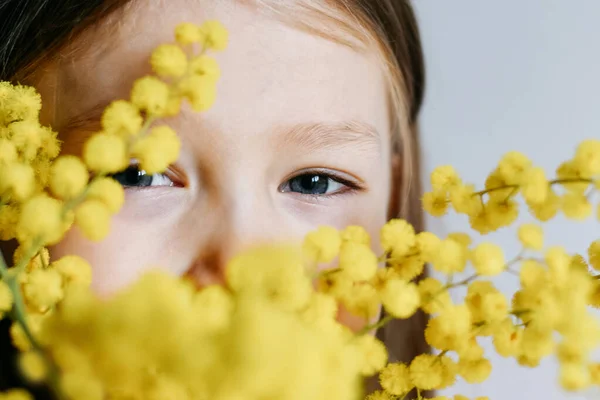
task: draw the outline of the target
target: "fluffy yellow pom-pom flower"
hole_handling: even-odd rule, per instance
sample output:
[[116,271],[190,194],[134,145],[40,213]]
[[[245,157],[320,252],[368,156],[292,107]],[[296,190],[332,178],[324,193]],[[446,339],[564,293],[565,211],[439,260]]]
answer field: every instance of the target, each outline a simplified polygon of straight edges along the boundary
[[214,104],[216,100],[216,83],[213,77],[205,75],[192,75],[181,80],[177,86],[182,96],[186,98],[190,103],[194,111],[201,112],[210,109]]
[[452,206],[457,213],[461,213],[469,215],[472,215],[478,212],[481,208],[481,202],[479,196],[475,195],[475,190],[474,186],[469,184],[470,185],[459,185],[453,188],[450,192],[450,201]]
[[1,112],[5,118],[0,119],[0,122],[9,123],[7,122],[18,120],[33,120],[38,118],[39,112],[41,109],[41,97],[33,87],[21,85],[14,85],[14,86],[7,82],[6,83],[2,82],[0,89],[3,93],[7,89],[6,95],[7,95],[3,102]]
[[422,304],[421,306],[424,311],[430,314],[441,312],[444,309],[452,304],[452,300],[448,291],[444,289],[443,283],[436,279],[431,277],[429,277],[422,280],[418,283],[418,288]]
[[481,243],[472,251],[471,256],[472,261],[477,272],[481,275],[488,276],[492,276],[500,274],[505,268],[505,260],[503,251],[499,246],[492,243]]
[[498,354],[504,357],[515,357],[519,352],[522,335],[522,328],[515,327],[509,319],[500,324],[493,335],[493,344]]
[[188,22],[178,24],[175,29],[175,37],[177,42],[182,45],[187,45],[199,42],[202,36],[200,30],[198,26],[192,23],[186,23]]
[[32,382],[39,382],[43,381],[46,377],[48,373],[48,366],[46,361],[41,354],[36,351],[28,351],[20,354],[19,359],[19,364],[20,370],[27,379]]
[[577,220],[583,220],[591,216],[592,212],[593,212],[591,204],[587,197],[582,194],[576,193],[566,193],[562,198],[561,208],[565,215],[569,218]]
[[173,163],[178,160],[181,144],[176,133],[169,127],[165,125],[153,128],[149,134],[137,141],[132,150],[133,156],[137,158],[142,169],[149,174],[159,173],[164,171]]
[[528,157],[521,153],[516,151],[510,151],[503,156],[498,165],[497,174],[498,172],[499,177],[509,185],[518,184],[522,181],[523,175],[530,169],[532,164]]
[[540,204],[546,201],[549,191],[549,183],[546,178],[544,170],[540,167],[532,167],[523,174],[521,182],[521,193],[525,199],[530,204]]
[[169,87],[166,83],[155,77],[151,76],[146,76],[135,81],[131,93],[131,102],[140,109],[143,110],[152,115],[162,115],[166,110],[170,95],[169,91]]
[[219,51],[225,50],[228,44],[229,37],[229,33],[222,24],[221,22],[214,20],[216,21],[207,21],[203,23],[200,27],[201,41],[209,48],[214,50]]
[[529,202],[529,207],[531,212],[538,220],[543,221],[547,221],[555,217],[558,212],[560,208],[560,198],[553,190],[549,189],[546,198],[543,202],[534,204]]
[[155,73],[160,76],[167,77],[181,77],[186,71],[188,66],[187,57],[184,51],[178,45],[164,44],[156,48],[152,53],[150,62]]
[[596,240],[589,246],[588,251],[589,261],[592,267],[597,270],[600,271],[600,240]]
[[443,239],[438,246],[436,254],[432,260],[435,270],[445,273],[449,273],[462,272],[466,266],[467,256],[465,247],[456,241],[451,239]]
[[37,311],[42,312],[55,305],[64,295],[61,275],[56,271],[52,269],[39,269],[28,274],[26,282],[23,287],[23,291],[27,305]]
[[448,191],[453,188],[461,184],[461,180],[453,166],[448,165],[446,166],[440,166],[434,169],[430,177],[432,187],[434,191]]
[[301,255],[296,249],[282,246],[277,248],[270,247],[258,248],[242,253],[232,259],[227,266],[226,275],[228,287],[237,293],[248,292],[257,293],[268,298],[269,301],[287,310],[298,310],[306,306],[310,299],[311,289],[311,283],[305,272]]
[[380,235],[381,247],[387,252],[396,257],[400,257],[406,255],[409,251],[416,243],[416,236],[413,226],[406,221],[401,219],[392,219],[385,224],[381,230]]
[[449,203],[445,192],[441,191],[434,191],[425,193],[422,198],[423,209],[431,215],[436,217],[440,217],[446,214],[448,209]]
[[460,360],[458,364],[458,372],[467,382],[472,383],[480,383],[486,380],[489,376],[491,374],[492,366],[490,361],[484,358],[476,360]]
[[535,250],[540,250],[543,248],[544,240],[543,230],[542,230],[541,226],[534,224],[523,224],[518,231],[518,237],[521,243],[525,248]]
[[123,139],[117,136],[104,133],[94,134],[85,144],[83,151],[83,158],[88,168],[92,171],[99,173],[116,173],[126,168],[129,162],[127,157],[126,144]]
[[451,240],[453,240],[460,244],[465,248],[467,248],[471,245],[472,241],[471,237],[467,234],[462,232],[454,232],[449,234],[448,234],[447,238]]
[[221,74],[220,68],[215,58],[206,55],[202,55],[192,58],[190,61],[189,68],[191,73],[195,75],[203,76],[209,79],[216,80],[220,78]]
[[42,144],[42,135],[43,129],[37,120],[26,120],[25,121],[21,121],[10,124],[9,129],[11,133],[11,140],[20,151],[23,157],[27,160],[32,160],[36,155]]
[[379,380],[382,387],[384,389],[391,394],[397,396],[401,396],[411,391],[414,387],[414,385],[410,378],[410,372],[407,365],[402,363],[389,363],[380,373]]
[[373,336],[369,334],[358,337],[356,340],[357,347],[364,356],[362,374],[365,376],[370,376],[384,368],[388,360],[388,354],[386,349],[382,342],[377,339]]
[[380,293],[381,298],[384,308],[392,315],[397,318],[405,319],[413,315],[420,305],[420,295],[419,291],[414,283],[410,283],[399,279],[389,279],[384,285]]
[[371,240],[369,235],[367,231],[363,227],[359,226],[347,226],[341,233],[341,237],[343,242],[348,242],[352,243],[363,244],[370,247]]
[[67,155],[61,157],[55,161],[51,168],[50,179],[50,188],[55,195],[63,199],[71,199],[81,194],[88,182],[89,176],[88,172],[84,164],[78,157]]
[[92,270],[90,265],[84,258],[74,255],[67,255],[53,262],[50,267],[55,269],[62,276],[63,280],[66,284],[74,284],[86,286],[90,285],[92,278]]
[[600,174],[600,140],[596,139],[588,139],[579,144],[577,148],[574,160],[576,167],[584,177],[591,177]]
[[22,208],[16,232],[19,239],[22,242],[33,239],[40,239],[47,244],[53,244],[60,240],[64,231],[62,216],[62,203],[57,200],[44,195],[38,195],[27,201]]
[[139,112],[138,108],[130,102],[123,100],[118,100],[111,103],[104,111],[101,121],[103,130],[108,133],[125,137],[134,136],[140,132],[143,123],[143,119]]
[[478,281],[470,283],[465,301],[472,315],[473,322],[476,323],[488,322],[486,323],[500,322],[508,316],[508,302],[505,296],[495,288],[491,282],[487,281]]
[[13,142],[8,140],[4,138],[0,138],[0,164],[6,164],[11,163],[17,161],[18,157],[17,151],[16,147]]
[[585,366],[578,363],[562,363],[560,369],[560,382],[563,387],[568,390],[579,390],[587,387],[590,383],[591,377],[590,372]]
[[12,197],[18,201],[23,201],[33,194],[35,187],[35,172],[31,166],[23,163],[16,162],[4,166],[0,166],[0,195],[5,196],[7,195]]
[[109,209],[114,214],[118,212],[124,204],[125,196],[123,186],[113,179],[111,178],[101,178],[93,181],[93,182],[89,187],[86,197],[88,199],[94,199],[102,201]]
[[440,238],[434,234],[430,232],[421,232],[416,235],[416,244],[422,259],[427,262],[433,262],[438,253],[439,246],[441,242]]
[[424,390],[436,389],[443,381],[442,373],[443,375],[442,365],[436,355],[422,354],[414,358],[411,363],[409,369],[411,380],[417,388]]
[[110,227],[110,221],[111,213],[109,208],[104,204],[106,203],[93,199],[84,201],[76,210],[75,215],[75,222],[76,224],[87,238],[94,241],[99,241],[103,239],[108,235]]
[[339,254],[341,245],[341,236],[338,230],[332,227],[323,226],[314,231],[309,233],[305,236],[303,244],[303,251],[307,258],[312,261],[322,263],[327,263],[332,261]]
[[340,259],[340,267],[353,281],[366,281],[372,278],[376,273],[378,265],[377,257],[368,246],[360,244],[348,243],[341,246]]
[[342,300],[343,304],[348,311],[354,315],[367,319],[375,317],[380,311],[381,302],[377,291],[373,286],[366,284],[361,284],[348,287],[346,292],[342,293]]

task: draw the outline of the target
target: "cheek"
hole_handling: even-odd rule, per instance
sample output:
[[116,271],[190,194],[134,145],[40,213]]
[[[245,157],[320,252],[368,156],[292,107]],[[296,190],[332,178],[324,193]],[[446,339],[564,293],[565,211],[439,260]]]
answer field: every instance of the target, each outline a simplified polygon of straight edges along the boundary
[[95,292],[104,295],[112,293],[135,281],[140,275],[149,270],[164,266],[173,273],[177,273],[177,267],[172,264],[178,260],[169,259],[168,253],[170,234],[156,229],[147,230],[142,234],[136,231],[136,227],[129,223],[125,224],[116,217],[112,221],[111,234],[101,242],[92,242],[83,237],[77,228],[73,228],[60,243],[54,246],[51,250],[52,258],[57,259],[63,256],[72,254],[81,256],[91,264],[93,274],[92,287]]

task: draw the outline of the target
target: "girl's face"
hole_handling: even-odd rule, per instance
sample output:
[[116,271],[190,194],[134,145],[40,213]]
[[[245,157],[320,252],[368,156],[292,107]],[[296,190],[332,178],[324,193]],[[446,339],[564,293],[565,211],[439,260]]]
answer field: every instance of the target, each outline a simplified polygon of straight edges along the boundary
[[301,240],[304,234],[323,224],[341,228],[352,224],[366,227],[377,244],[378,229],[385,223],[390,195],[391,168],[390,129],[385,78],[374,53],[361,53],[327,39],[291,27],[242,2],[172,0],[161,2],[139,1],[120,18],[114,32],[102,26],[74,49],[65,50],[61,62],[46,69],[39,87],[48,105],[44,112],[55,129],[61,132],[65,152],[78,153],[87,136],[98,128],[101,109],[113,99],[127,98],[133,80],[149,72],[148,61],[151,50],[161,43],[172,42],[174,26],[185,21],[200,23],[211,18],[221,21],[230,32],[230,48],[215,55],[222,70],[216,105],[201,115],[185,107],[179,116],[165,121],[179,133],[183,145],[180,159],[166,174],[139,177],[134,170],[119,177],[126,187],[126,205],[113,219],[111,235],[101,243],[88,242],[74,229],[54,250],[53,255],[80,254],[93,265],[94,289],[107,294],[127,284],[147,269],[162,266],[175,274],[192,276],[202,285],[221,282],[225,263],[236,252],[263,242]]

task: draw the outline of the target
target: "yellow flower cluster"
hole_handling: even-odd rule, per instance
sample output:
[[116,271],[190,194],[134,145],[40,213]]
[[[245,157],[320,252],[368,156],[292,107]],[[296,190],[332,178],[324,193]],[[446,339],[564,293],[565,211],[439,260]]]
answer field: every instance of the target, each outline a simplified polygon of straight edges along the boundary
[[[410,364],[396,363],[387,365],[380,373],[380,382],[383,390],[369,396],[369,400],[402,398],[412,391],[438,390],[452,386],[458,377],[470,383],[481,383],[491,374],[492,366],[478,342],[478,338],[491,337],[497,354],[506,357],[512,357],[523,366],[536,367],[545,356],[556,355],[561,365],[560,382],[566,390],[577,390],[600,384],[600,364],[590,359],[591,353],[600,343],[600,323],[589,310],[589,305],[600,306],[600,285],[596,271],[600,271],[600,240],[590,244],[587,261],[583,256],[569,254],[561,247],[544,248],[544,235],[541,226],[534,224],[521,225],[516,234],[523,248],[518,256],[509,261],[500,247],[488,241],[473,245],[469,236],[463,233],[454,233],[443,239],[426,232],[415,234],[404,221],[390,221],[381,232],[382,246],[387,256],[388,271],[380,274],[398,274],[410,280],[422,272],[424,263],[428,263],[438,272],[447,276],[446,282],[431,278],[422,279],[417,286],[419,296],[417,306],[431,316],[425,334],[427,342],[438,352],[418,356]],[[514,152],[506,154],[486,180],[485,189],[477,192],[473,185],[464,183],[455,170],[449,166],[438,167],[431,175],[432,191],[423,196],[423,208],[433,216],[443,216],[451,206],[456,212],[468,215],[473,229],[483,234],[512,224],[517,219],[519,204],[514,198],[518,193],[522,195],[532,215],[543,222],[551,219],[561,210],[568,218],[579,219],[591,216],[591,195],[600,185],[600,140],[589,140],[580,144],[573,159],[562,164],[557,170],[557,179],[550,180],[522,154]],[[519,275],[520,287],[510,299],[497,290],[490,279],[505,272]],[[453,303],[448,290],[464,285],[468,290],[462,302]],[[455,282],[454,275],[468,269],[473,269],[468,278]],[[403,287],[402,292],[411,299],[403,300],[403,304],[412,306],[413,292]],[[384,299],[383,304],[389,314],[400,317],[387,307]],[[554,190],[563,187],[562,195]]]
[[[227,44],[227,32],[220,23],[211,21],[202,25],[182,24],[177,28],[176,37],[179,45],[162,45],[153,52],[150,62],[157,76],[145,76],[134,83],[129,100],[117,100],[107,107],[101,118],[101,131],[94,133],[85,143],[81,157],[60,154],[60,143],[55,132],[39,123],[41,97],[33,88],[0,81],[0,240],[17,240],[19,244],[11,267],[0,256],[0,317],[9,314],[15,318],[11,331],[14,344],[24,352],[19,363],[25,375],[32,381],[40,381],[57,367],[37,338],[44,321],[53,317],[71,289],[88,286],[91,280],[90,266],[85,260],[72,256],[51,262],[45,247],[59,242],[68,230],[75,225],[89,240],[101,240],[109,233],[111,216],[118,213],[124,202],[124,189],[110,176],[127,168],[132,160],[136,160],[140,168],[151,174],[163,171],[179,157],[180,143],[176,133],[166,125],[154,126],[155,120],[177,114],[183,100],[188,100],[195,110],[206,110],[214,101],[219,69],[214,59],[206,54],[208,50],[223,50]],[[3,395],[7,398],[21,398],[21,391]]]
[[[426,211],[434,216],[443,216],[451,207],[458,213],[468,215],[471,226],[474,230],[484,234],[512,224],[518,216],[518,205],[515,197],[520,193],[527,204],[532,215],[541,221],[549,221],[561,211],[568,218],[578,220],[587,218],[593,214],[594,208],[589,196],[600,187],[600,139],[589,139],[579,145],[573,158],[561,164],[556,171],[556,179],[548,180],[543,169],[535,166],[525,155],[514,151],[506,154],[486,180],[484,190],[476,191],[473,185],[464,183],[452,166],[438,167],[431,175],[432,191],[423,195],[423,205]],[[596,205],[596,216],[600,219],[600,203]]]
[[104,399],[264,399],[358,399],[361,392],[361,376],[373,373],[384,365],[387,357],[383,346],[369,335],[355,338],[351,332],[336,321],[337,305],[332,297],[314,291],[299,251],[286,248],[266,248],[243,254],[232,260],[228,268],[227,287],[213,286],[197,290],[192,283],[158,272],[149,273],[126,291],[102,302],[80,286],[70,287],[60,306],[41,326],[38,335],[40,343],[49,350],[61,371],[60,388],[69,398]]
[[[600,384],[600,365],[589,356],[600,343],[600,324],[587,307],[600,305],[600,239],[589,245],[587,257],[572,255],[560,247],[545,248],[543,229],[537,224],[521,224],[516,234],[523,251],[508,261],[502,249],[490,241],[474,244],[468,233],[453,233],[443,238],[428,232],[418,232],[406,221],[394,218],[382,227],[379,237],[383,254],[374,254],[368,232],[356,225],[339,230],[324,226],[306,236],[301,248],[272,246],[248,251],[232,259],[226,269],[226,285],[197,289],[193,283],[156,270],[145,275],[138,282],[111,298],[101,300],[90,291],[91,266],[75,255],[52,261],[46,247],[58,242],[74,223],[89,239],[100,240],[109,233],[110,219],[124,204],[123,188],[110,177],[136,160],[148,174],[163,171],[178,158],[180,144],[174,131],[166,125],[154,126],[155,120],[178,114],[185,99],[196,112],[208,109],[215,102],[219,65],[206,51],[226,48],[229,34],[217,21],[200,24],[183,23],[175,28],[175,44],[160,45],[149,58],[156,76],[145,76],[134,83],[129,100],[116,100],[106,109],[101,119],[102,130],[91,136],[84,146],[82,157],[60,156],[55,132],[38,124],[41,97],[31,88],[0,82],[0,240],[17,239],[20,244],[10,268],[0,256],[0,314],[16,318],[10,330],[13,342],[21,351],[17,365],[31,382],[47,381],[64,399],[173,399],[248,400],[361,399],[364,378],[378,373],[382,389],[367,396],[367,400],[401,400],[414,393],[422,400],[424,392],[451,387],[459,378],[473,384],[485,381],[493,370],[478,340],[491,337],[496,353],[533,368],[545,357],[555,355],[561,363],[560,382],[566,389],[576,390]],[[423,208],[434,216],[443,216],[450,208],[469,217],[473,229],[483,234],[513,224],[519,212],[518,193],[538,220],[548,221],[560,211],[573,220],[592,215],[591,193],[600,187],[600,140],[587,140],[578,147],[575,156],[556,170],[557,178],[550,180],[521,153],[509,152],[488,177],[482,190],[464,182],[451,166],[440,167],[431,174],[432,191],[423,196]],[[436,352],[419,355],[409,363],[388,362],[386,347],[371,333],[394,319],[406,319],[421,311],[430,316],[424,337]],[[495,287],[491,279],[505,272],[519,276],[519,289],[509,298]],[[336,321],[341,307],[366,321],[357,333]],[[19,390],[0,394],[0,399],[27,400],[32,396]],[[445,277],[419,279],[427,264]],[[451,299],[450,290],[466,287],[466,295],[459,301]],[[427,400],[468,400],[464,395],[433,397]],[[467,278],[457,279],[456,274],[467,272]]]

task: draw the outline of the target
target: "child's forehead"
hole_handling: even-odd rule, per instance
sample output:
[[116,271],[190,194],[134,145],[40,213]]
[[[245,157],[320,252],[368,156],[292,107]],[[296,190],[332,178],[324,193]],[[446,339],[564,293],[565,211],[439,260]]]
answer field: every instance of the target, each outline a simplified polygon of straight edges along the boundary
[[[264,93],[279,85],[294,84],[314,90],[313,85],[320,86],[326,85],[338,91],[334,96],[342,99],[349,95],[364,82],[371,84],[381,79],[381,67],[376,55],[354,49],[280,21],[271,14],[243,5],[238,1],[218,1],[206,8],[202,6],[209,1],[171,0],[167,2],[154,3],[152,7],[143,7],[141,2],[125,11],[119,20],[114,18],[107,23],[117,24],[116,29],[96,28],[80,39],[81,43],[76,43],[62,52],[59,73],[63,93],[70,96],[79,93],[100,88],[111,95],[125,96],[131,83],[138,77],[150,72],[148,61],[149,55],[153,48],[162,43],[173,41],[173,29],[179,22],[188,21],[200,23],[208,19],[219,19],[230,32],[230,46],[225,52],[215,55],[223,70],[223,83],[234,82],[241,89],[252,89]],[[304,89],[295,93],[300,96]],[[96,98],[104,93],[95,93]]]

